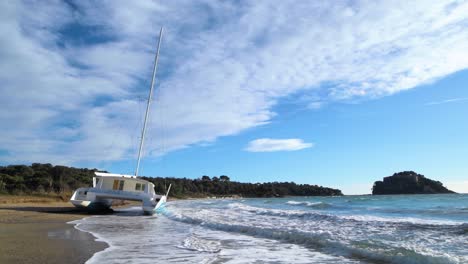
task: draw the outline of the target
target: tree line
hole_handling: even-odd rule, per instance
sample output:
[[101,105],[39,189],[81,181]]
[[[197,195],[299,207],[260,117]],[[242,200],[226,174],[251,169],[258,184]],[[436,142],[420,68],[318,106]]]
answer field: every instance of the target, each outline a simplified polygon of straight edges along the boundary
[[96,169],[81,169],[63,166],[55,166],[48,164],[33,163],[31,166],[21,165],[0,166],[0,193],[15,194],[67,194],[72,193],[76,188],[92,185],[92,178]]
[[155,184],[155,191],[158,193],[164,193],[168,185],[172,183],[171,191],[171,195],[177,197],[185,197],[228,196],[257,197],[272,197],[295,196],[325,196],[342,195],[340,190],[315,185],[303,184],[297,184],[293,182],[278,182],[256,183],[243,183],[234,181],[230,181],[229,177],[225,175],[211,178],[205,175],[198,179],[177,178],[149,177],[142,177]]
[[[261,197],[306,196],[323,196],[342,195],[340,190],[315,185],[303,184],[297,184],[293,182],[244,183],[231,181],[229,176],[224,175],[211,177],[204,175],[197,179],[165,177],[140,177],[155,184],[155,191],[162,194],[171,183],[171,196],[182,198],[191,197],[224,196]],[[31,166],[19,165],[0,166],[0,193],[13,194],[51,194],[70,195],[76,188],[91,186],[92,182],[92,178],[97,169],[76,168],[63,166],[55,166],[48,164],[33,163]]]

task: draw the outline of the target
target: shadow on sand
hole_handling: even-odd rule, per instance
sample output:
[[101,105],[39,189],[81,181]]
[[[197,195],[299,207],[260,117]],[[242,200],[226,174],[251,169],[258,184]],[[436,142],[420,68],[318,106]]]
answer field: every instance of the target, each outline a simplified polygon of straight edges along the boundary
[[64,206],[60,207],[54,206],[0,206],[0,210],[9,210],[29,212],[50,213],[62,214],[95,215],[101,215],[112,214],[115,212],[113,209],[99,210],[100,211],[94,210],[96,211],[85,210],[69,206]]

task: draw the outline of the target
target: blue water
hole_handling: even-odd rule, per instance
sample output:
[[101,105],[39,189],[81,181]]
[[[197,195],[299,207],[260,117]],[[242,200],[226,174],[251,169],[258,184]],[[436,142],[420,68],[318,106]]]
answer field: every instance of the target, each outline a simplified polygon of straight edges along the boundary
[[91,232],[101,240],[110,244],[109,248],[93,256],[89,263],[358,263],[468,263],[468,194],[439,195],[360,196],[250,199],[225,199],[189,200],[169,202],[163,214],[155,216],[142,216],[138,207],[120,211],[113,215],[95,216],[74,222],[80,230]]

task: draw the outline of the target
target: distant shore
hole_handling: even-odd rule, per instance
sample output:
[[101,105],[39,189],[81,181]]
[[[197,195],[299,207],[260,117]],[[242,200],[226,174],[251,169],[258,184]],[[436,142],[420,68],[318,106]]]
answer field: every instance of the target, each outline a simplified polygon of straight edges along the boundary
[[0,196],[0,263],[27,263],[25,264],[49,263],[53,264],[57,263],[84,263],[94,255],[94,253],[101,251],[108,247],[107,243],[95,241],[94,235],[77,230],[72,224],[66,223],[83,218],[91,215],[76,210],[70,203],[46,198],[27,196]]

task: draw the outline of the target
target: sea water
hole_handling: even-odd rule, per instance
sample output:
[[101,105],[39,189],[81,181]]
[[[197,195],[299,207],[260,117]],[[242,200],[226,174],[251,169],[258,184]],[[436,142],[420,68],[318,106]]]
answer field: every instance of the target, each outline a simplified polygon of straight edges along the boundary
[[78,229],[89,232],[110,245],[107,249],[94,255],[87,263],[425,263],[468,263],[468,194],[446,194],[442,195],[411,195],[273,198],[184,200],[169,202],[164,212],[154,216],[143,216],[139,207],[119,211],[112,215],[93,216],[74,222]]

